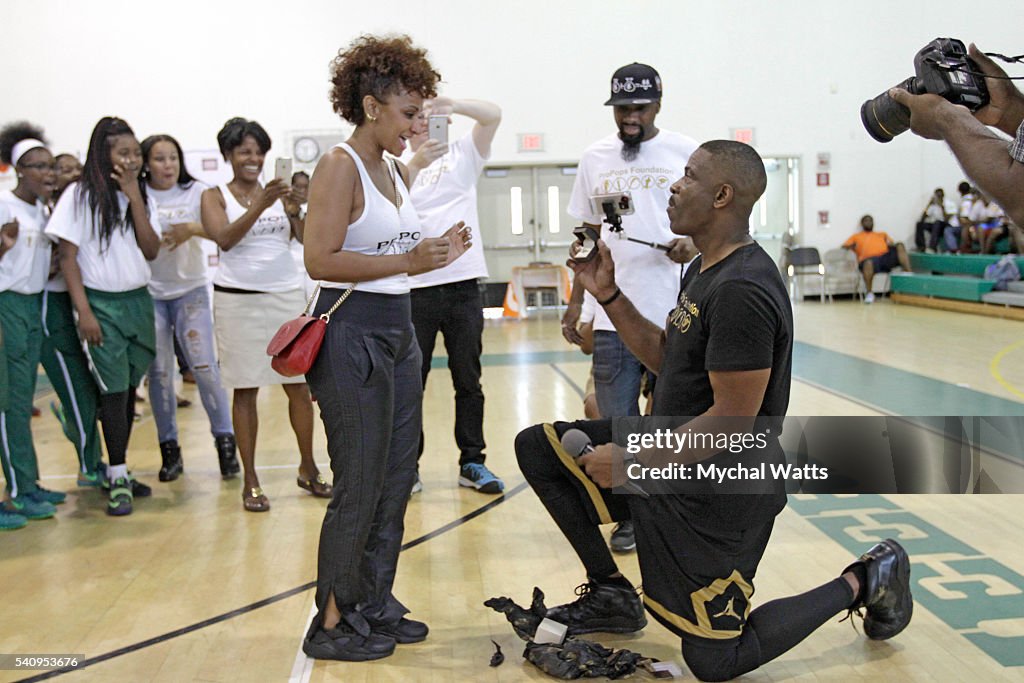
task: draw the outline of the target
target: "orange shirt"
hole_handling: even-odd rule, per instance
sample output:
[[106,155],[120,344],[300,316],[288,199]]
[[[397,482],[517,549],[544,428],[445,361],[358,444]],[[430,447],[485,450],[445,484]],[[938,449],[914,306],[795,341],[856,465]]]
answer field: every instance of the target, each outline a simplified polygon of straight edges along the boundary
[[865,261],[865,259],[883,255],[887,253],[890,247],[888,246],[889,237],[886,232],[868,231],[861,231],[848,239],[843,245],[843,247],[848,247],[852,246],[859,262]]

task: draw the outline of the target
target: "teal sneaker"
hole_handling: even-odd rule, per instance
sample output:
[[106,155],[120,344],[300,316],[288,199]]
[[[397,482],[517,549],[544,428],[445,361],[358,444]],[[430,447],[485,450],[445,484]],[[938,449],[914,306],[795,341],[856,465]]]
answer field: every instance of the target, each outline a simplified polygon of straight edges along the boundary
[[93,472],[79,472],[77,478],[77,487],[91,487],[100,488],[104,487],[105,479],[101,471],[97,471]]
[[473,488],[482,493],[495,494],[502,493],[504,489],[504,483],[495,475],[482,463],[468,463],[460,467],[459,485],[465,487]]
[[56,512],[56,508],[53,504],[43,501],[37,501],[27,496],[14,497],[2,504],[7,511],[16,513],[30,520],[36,520],[49,518],[54,516]]
[[132,493],[131,483],[129,479],[123,477],[111,482],[108,501],[107,514],[113,516],[124,516],[132,513],[133,494]]
[[42,502],[47,502],[54,505],[63,504],[66,500],[66,493],[49,490],[42,487],[37,487],[36,491],[28,494],[27,495],[37,501]]
[[0,531],[15,530],[26,526],[28,521],[26,517],[17,513],[8,511],[0,506]]
[[102,460],[98,462],[96,469],[88,472],[84,472],[79,471],[78,475],[77,484],[80,487],[101,487],[105,489],[109,488],[108,484],[106,480],[107,464]]

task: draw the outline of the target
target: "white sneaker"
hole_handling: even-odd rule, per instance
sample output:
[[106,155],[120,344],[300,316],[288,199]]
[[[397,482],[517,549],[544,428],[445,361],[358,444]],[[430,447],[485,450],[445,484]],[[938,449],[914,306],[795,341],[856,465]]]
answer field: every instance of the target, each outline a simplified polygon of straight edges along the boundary
[[866,294],[864,301],[865,304],[872,304],[875,300],[875,294],[872,292],[870,292]]
[[416,479],[411,489],[410,493],[410,497],[422,491],[423,487],[419,474],[417,473]]

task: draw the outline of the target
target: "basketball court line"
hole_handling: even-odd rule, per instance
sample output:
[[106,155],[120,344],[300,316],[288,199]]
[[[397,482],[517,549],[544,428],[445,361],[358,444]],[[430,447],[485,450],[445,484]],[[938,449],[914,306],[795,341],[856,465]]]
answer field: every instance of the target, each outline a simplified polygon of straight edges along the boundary
[[[251,612],[315,588],[316,582],[312,581],[210,618],[97,656],[84,659],[77,666],[54,670],[18,680],[14,683],[32,683],[46,680],[69,673],[156,645]],[[470,512],[432,531],[422,535],[404,544],[401,549],[403,552],[444,534],[482,515],[527,489],[528,485],[525,481],[520,483],[507,492]],[[299,654],[293,667],[293,676],[298,666],[299,656],[305,658],[300,642]]]

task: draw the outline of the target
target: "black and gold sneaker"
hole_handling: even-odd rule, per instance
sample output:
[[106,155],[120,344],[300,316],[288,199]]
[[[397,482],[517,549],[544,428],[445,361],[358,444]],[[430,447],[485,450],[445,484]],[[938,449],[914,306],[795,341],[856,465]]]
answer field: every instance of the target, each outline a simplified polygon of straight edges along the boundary
[[574,635],[595,632],[620,633],[629,633],[641,630],[647,624],[641,599],[634,588],[605,583],[596,583],[592,581],[577,587],[575,592],[580,597],[571,603],[554,607],[547,610],[546,617],[566,626],[568,635]]

